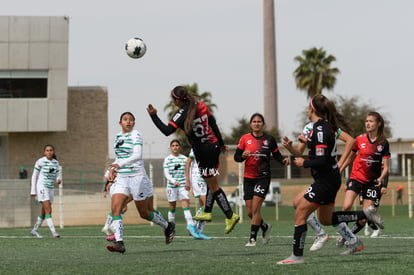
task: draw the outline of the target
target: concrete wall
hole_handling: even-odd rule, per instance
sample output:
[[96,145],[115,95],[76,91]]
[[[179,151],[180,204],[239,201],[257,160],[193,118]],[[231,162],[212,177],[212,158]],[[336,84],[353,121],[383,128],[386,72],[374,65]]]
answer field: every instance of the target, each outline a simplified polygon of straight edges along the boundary
[[[8,138],[8,154],[9,178],[17,178],[18,174],[18,168],[20,164],[34,165],[35,161],[43,155],[43,148],[45,144],[53,144],[56,150],[56,154],[61,165],[67,170],[102,171],[102,173],[97,179],[102,180],[104,171],[108,160],[108,95],[105,87],[70,87],[68,94],[68,114],[67,131],[63,132],[39,132],[9,133]],[[76,178],[78,175],[71,176],[68,171],[63,177],[70,178]],[[31,172],[31,166],[28,170],[30,178]]]
[[45,74],[47,78],[47,98],[4,98],[0,99],[0,132],[8,132],[63,131],[67,130],[67,113],[68,53],[69,27],[68,18],[63,16],[58,17],[34,16],[0,16],[0,78],[10,78],[14,73],[20,76],[31,75],[37,73]]

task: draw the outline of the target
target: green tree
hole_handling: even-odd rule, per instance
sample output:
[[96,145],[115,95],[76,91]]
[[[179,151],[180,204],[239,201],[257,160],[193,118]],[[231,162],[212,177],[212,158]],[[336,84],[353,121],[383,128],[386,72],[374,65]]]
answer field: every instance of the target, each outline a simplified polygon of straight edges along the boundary
[[[363,102],[358,96],[346,97],[338,95],[334,98],[330,99],[334,102],[338,112],[343,115],[348,123],[352,131],[350,135],[355,137],[361,134],[366,132],[365,127],[365,120],[368,113],[372,111],[377,111],[383,116],[385,124],[384,128],[385,136],[389,138],[392,137],[392,130],[389,119],[387,119],[387,115],[381,112],[380,107],[376,107],[372,105],[372,102],[370,103]],[[309,122],[305,112],[304,111],[301,120],[303,125]],[[302,133],[296,131],[293,135],[296,137]]]
[[[195,82],[191,85],[182,85],[186,87],[189,94],[193,95],[196,99],[201,101],[206,104],[212,114],[214,113],[214,109],[217,108],[217,104],[212,103],[212,93],[207,91],[200,93],[199,92],[198,86]],[[179,129],[175,132],[175,138],[179,140],[182,146],[182,150],[183,154],[189,155],[188,154],[191,148],[189,143],[183,130]],[[166,112],[169,120],[179,108],[171,101],[164,106],[164,111],[168,111]]]
[[380,113],[384,119],[385,124],[384,127],[385,136],[389,138],[392,137],[392,130],[390,126],[390,121],[386,118],[386,114],[382,113],[379,107],[372,106],[372,103],[366,103],[362,102],[358,96],[355,96],[348,98],[341,96],[337,96],[336,98],[332,99],[335,103],[338,112],[342,114],[348,121],[353,131],[353,136],[357,136],[361,134],[366,132],[365,127],[365,120],[368,113],[372,111],[376,111]]
[[321,94],[323,89],[332,90],[336,82],[336,76],[339,72],[339,68],[332,68],[331,63],[337,60],[332,54],[327,56],[326,51],[321,48],[314,47],[308,50],[302,50],[302,56],[297,56],[293,59],[300,64],[295,70],[294,75],[297,89],[302,90],[307,92],[307,97],[310,98],[317,94]]

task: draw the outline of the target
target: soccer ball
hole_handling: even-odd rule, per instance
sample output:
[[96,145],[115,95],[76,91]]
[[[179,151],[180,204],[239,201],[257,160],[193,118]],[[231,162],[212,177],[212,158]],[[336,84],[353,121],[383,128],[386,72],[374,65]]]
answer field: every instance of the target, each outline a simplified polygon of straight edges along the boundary
[[142,39],[135,37],[130,39],[126,42],[125,47],[126,53],[132,58],[137,59],[142,57],[146,52],[146,45]]

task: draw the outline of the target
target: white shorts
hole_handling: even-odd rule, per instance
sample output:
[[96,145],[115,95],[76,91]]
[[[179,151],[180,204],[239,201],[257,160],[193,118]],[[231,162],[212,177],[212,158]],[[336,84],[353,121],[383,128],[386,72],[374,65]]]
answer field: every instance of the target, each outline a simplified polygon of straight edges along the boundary
[[54,197],[54,189],[46,188],[43,185],[41,186],[38,185],[37,188],[37,199],[39,202],[48,201],[48,200],[52,203],[53,203]]
[[135,201],[140,201],[144,200],[153,196],[153,188],[151,182],[146,174],[138,174],[140,175],[129,176],[123,177],[118,175],[117,179],[113,184],[110,189],[110,195],[112,196],[115,194],[123,194],[127,196],[131,195]]
[[205,196],[207,193],[207,185],[203,178],[199,176],[198,172],[195,176],[194,173],[191,178],[191,186],[192,192],[195,198],[199,198],[201,196]]
[[183,187],[177,188],[173,188],[167,187],[166,191],[167,197],[168,202],[174,202],[178,200],[189,199],[189,192]]

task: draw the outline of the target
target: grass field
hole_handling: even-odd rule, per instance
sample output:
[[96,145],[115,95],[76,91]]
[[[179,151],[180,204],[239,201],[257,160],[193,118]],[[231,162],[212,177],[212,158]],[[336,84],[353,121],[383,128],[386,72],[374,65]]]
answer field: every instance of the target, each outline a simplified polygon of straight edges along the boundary
[[127,251],[124,255],[109,252],[104,248],[107,243],[98,226],[68,227],[58,230],[62,237],[58,239],[52,238],[46,225],[41,228],[40,233],[45,236],[42,240],[29,236],[30,228],[0,228],[0,274],[356,274],[414,274],[414,222],[406,217],[407,206],[401,206],[396,209],[396,217],[391,217],[391,207],[384,206],[380,208],[385,220],[385,229],[379,238],[367,238],[359,234],[366,248],[352,256],[340,256],[341,249],[335,247],[335,233],[332,227],[327,227],[327,231],[332,235],[332,239],[320,251],[310,252],[309,248],[313,240],[313,234],[309,230],[305,251],[305,264],[301,265],[284,266],[276,265],[276,262],[290,255],[293,229],[292,209],[288,207],[280,207],[280,221],[274,222],[274,208],[267,207],[262,209],[265,219],[273,224],[270,244],[263,246],[259,237],[257,247],[245,247],[248,237],[250,225],[247,219],[236,227],[231,234],[224,234],[224,219],[222,213],[214,211],[214,221],[206,225],[205,233],[215,238],[209,241],[194,240],[186,231],[182,216],[177,216],[177,236],[170,245],[165,245],[161,228],[157,226],[143,225],[126,225],[124,239]]

